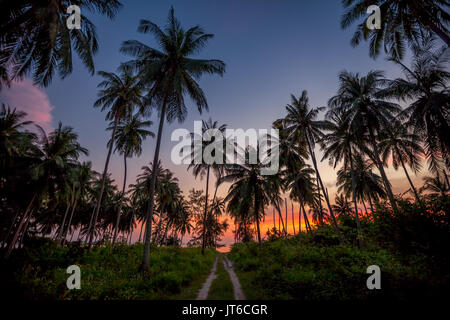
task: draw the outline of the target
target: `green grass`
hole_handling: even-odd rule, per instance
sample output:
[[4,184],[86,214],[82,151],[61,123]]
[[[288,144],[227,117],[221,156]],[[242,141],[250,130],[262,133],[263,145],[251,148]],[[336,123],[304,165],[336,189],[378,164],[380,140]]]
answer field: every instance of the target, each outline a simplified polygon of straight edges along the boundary
[[[95,248],[89,252],[81,248],[60,248],[50,241],[43,244],[29,247],[22,251],[16,253],[8,263],[1,266],[1,277],[9,281],[3,282],[13,289],[16,295],[31,299],[60,299],[64,300],[93,299],[107,300],[118,299],[194,299],[204,280],[209,273],[216,254],[215,250],[207,250],[202,257],[200,248],[158,247],[152,247],[150,259],[150,276],[144,276],[138,272],[144,245],[138,244],[130,246],[118,245],[111,247]],[[69,276],[66,272],[66,268],[73,263],[81,268],[81,290],[67,290],[66,281]]]
[[210,288],[208,295],[208,300],[233,300],[234,298],[233,284],[232,283],[228,273],[225,269],[223,265],[223,255],[220,253],[216,272],[217,278],[213,282]]

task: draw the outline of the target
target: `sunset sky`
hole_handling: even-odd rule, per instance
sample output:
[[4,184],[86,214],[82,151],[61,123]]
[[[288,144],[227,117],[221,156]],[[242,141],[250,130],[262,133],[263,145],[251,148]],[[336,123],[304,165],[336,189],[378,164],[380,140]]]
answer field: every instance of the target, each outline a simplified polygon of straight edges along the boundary
[[[176,16],[185,28],[198,24],[215,36],[198,57],[221,59],[228,65],[223,79],[217,76],[201,78],[200,84],[206,94],[210,108],[209,113],[199,114],[193,105],[185,122],[165,125],[162,141],[161,157],[163,165],[175,173],[186,196],[191,188],[204,189],[205,181],[195,179],[185,166],[175,165],[170,161],[170,152],[175,143],[170,142],[171,132],[177,128],[185,128],[192,132],[194,120],[205,120],[209,118],[227,124],[229,128],[270,128],[273,121],[285,115],[284,107],[290,100],[291,92],[297,96],[304,90],[308,91],[311,107],[325,106],[328,99],[336,93],[338,72],[347,70],[363,74],[372,69],[384,70],[388,78],[401,76],[400,70],[381,56],[375,61],[369,57],[367,43],[353,49],[349,43],[355,27],[343,31],[340,27],[340,18],[343,12],[340,1],[312,1],[308,2],[295,0],[210,0],[172,1],[122,0],[124,6],[114,21],[83,12],[97,25],[100,48],[95,60],[97,70],[115,71],[120,63],[131,59],[118,51],[124,40],[137,39],[153,47],[158,47],[152,36],[137,33],[139,19],[148,19],[160,25],[165,24],[170,5],[174,6]],[[46,89],[34,87],[31,80],[25,79],[0,93],[0,100],[29,114],[29,118],[49,130],[56,127],[60,120],[64,125],[72,126],[79,135],[79,142],[91,152],[86,159],[92,161],[94,170],[102,172],[107,151],[106,144],[111,134],[104,129],[109,125],[104,121],[105,114],[93,107],[98,92],[97,85],[102,79],[98,76],[91,76],[77,59],[74,66],[74,72],[64,80],[55,77],[51,85]],[[144,143],[142,157],[129,160],[128,182],[133,183],[142,166],[148,164],[153,158],[155,139],[149,139]],[[322,177],[334,201],[336,171],[324,160],[319,166]],[[408,187],[403,171],[396,172],[391,167],[386,171],[396,193],[404,192]],[[123,160],[116,155],[111,160],[110,169],[117,184],[121,184],[123,177]],[[263,232],[272,224],[272,209],[269,209]],[[419,176],[412,176],[414,182],[420,184],[423,173]],[[219,195],[224,195],[228,189],[226,185],[219,189]],[[233,236],[229,231],[225,241],[229,244]],[[156,123],[155,112],[150,120]],[[294,209],[297,216],[298,206],[294,203]],[[291,205],[289,201],[289,220],[291,216]],[[323,153],[317,150],[320,160]],[[151,129],[157,131],[156,124]]]

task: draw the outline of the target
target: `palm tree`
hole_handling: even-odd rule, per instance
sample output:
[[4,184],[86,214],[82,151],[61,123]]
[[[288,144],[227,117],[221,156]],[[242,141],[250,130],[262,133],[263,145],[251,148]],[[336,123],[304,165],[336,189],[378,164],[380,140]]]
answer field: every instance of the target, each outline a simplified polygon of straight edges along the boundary
[[324,107],[309,109],[309,101],[306,90],[304,90],[299,98],[297,98],[293,95],[291,95],[291,104],[286,105],[287,116],[281,121],[283,121],[290,138],[299,141],[296,143],[301,144],[306,143],[310,155],[315,169],[318,182],[327,203],[328,209],[340,240],[342,243],[343,239],[333,212],[332,209],[327,192],[323,184],[318,168],[314,148],[316,143],[323,135],[322,130],[327,128],[328,122],[316,120],[319,113],[324,110]]
[[72,127],[64,127],[59,123],[58,128],[54,131],[47,135],[41,127],[37,126],[41,133],[40,142],[40,148],[35,150],[38,153],[35,155],[36,163],[31,169],[34,182],[34,193],[29,203],[18,224],[18,226],[5,254],[5,259],[7,259],[16,245],[18,238],[21,232],[26,233],[25,222],[29,220],[32,214],[32,209],[39,210],[43,196],[46,194],[53,199],[59,188],[63,193],[67,183],[68,176],[67,173],[70,168],[76,165],[78,157],[82,154],[88,155],[88,151],[77,142],[78,135],[74,133]]
[[421,203],[417,190],[411,180],[405,165],[405,162],[416,173],[420,171],[421,168],[420,157],[423,153],[423,150],[419,142],[419,138],[416,134],[408,132],[407,128],[398,122],[394,122],[393,125],[389,126],[380,137],[381,137],[379,145],[382,155],[383,162],[387,162],[388,159],[391,158],[394,169],[398,169],[399,165],[404,169],[405,174],[418,203]]
[[[197,105],[199,112],[208,108],[206,98],[202,90],[194,78],[200,78],[204,73],[224,75],[225,64],[219,60],[194,59],[189,57],[201,50],[214,35],[206,34],[200,26],[195,26],[187,30],[183,29],[174,15],[174,10],[171,6],[168,19],[168,24],[163,30],[153,22],[146,20],[141,21],[137,31],[145,34],[150,33],[154,35],[157,41],[161,46],[161,50],[154,49],[138,41],[126,41],[120,51],[133,56],[137,59],[127,64],[137,68],[140,72],[142,79],[147,82],[150,87],[148,95],[149,102],[159,108],[160,118],[153,165],[159,163],[159,155],[163,125],[167,115],[168,122],[176,118],[180,121],[184,121],[187,110],[184,99],[187,93]],[[149,262],[151,234],[151,224],[154,206],[156,176],[154,175],[149,188],[149,204],[147,214],[146,236],[141,270],[149,272]]]
[[354,155],[354,169],[350,170],[344,167],[337,171],[337,178],[338,192],[341,193],[342,191],[346,198],[350,197],[354,190],[357,201],[358,200],[364,204],[364,200],[368,200],[373,210],[372,200],[376,201],[380,198],[384,198],[386,194],[383,188],[380,176],[372,172],[374,166],[373,162],[364,158],[361,154],[358,153]]
[[[60,77],[64,78],[72,72],[73,66],[72,51],[76,52],[81,61],[93,75],[95,69],[93,56],[98,50],[98,45],[96,29],[93,23],[87,18],[85,14],[81,15],[81,29],[68,30],[66,23],[69,17],[67,10],[71,3],[67,1],[55,1],[51,0],[35,1],[26,0],[24,1],[1,1],[0,6],[0,46],[2,50],[0,61],[0,69],[3,69],[2,75],[6,74],[6,70],[11,70],[10,80],[21,78],[31,72],[35,82],[45,86],[49,85],[55,72],[59,73]],[[117,0],[106,1],[100,0],[73,1],[72,3],[78,5],[83,13],[87,11],[99,13],[112,19],[123,5]],[[2,78],[8,79],[7,75]]]
[[425,182],[421,189],[421,191],[429,191],[431,197],[440,197],[444,198],[448,196],[450,189],[443,180],[441,180],[439,176],[435,177],[431,177],[427,176],[428,177],[424,177],[424,182]]
[[430,171],[437,172],[442,167],[440,163],[444,160],[448,168],[450,165],[450,93],[448,85],[450,78],[450,72],[447,72],[449,57],[444,48],[433,50],[433,39],[429,38],[424,40],[422,44],[413,46],[414,58],[410,69],[399,60],[394,58],[390,59],[402,68],[406,79],[399,78],[388,82],[387,88],[381,92],[385,98],[393,98],[412,103],[402,112],[400,116],[407,119],[407,124],[425,143],[425,150],[430,166]]
[[[274,177],[277,175],[262,175],[261,170],[263,161],[256,164],[250,164],[247,160],[245,164],[228,165],[225,170],[225,175],[221,178],[220,182],[232,182],[224,201],[229,202],[229,208],[238,208],[240,215],[244,218],[250,214],[251,220],[256,222],[258,241],[260,249],[262,248],[262,241],[260,227],[260,221],[264,215],[264,207],[270,203],[274,197]],[[251,151],[248,147],[245,154],[247,154]]]
[[364,143],[359,145],[374,161],[380,173],[393,210],[397,210],[397,208],[391,186],[384,170],[384,166],[380,159],[381,153],[377,141],[378,136],[394,119],[394,115],[398,113],[401,109],[398,105],[378,98],[382,86],[385,82],[382,77],[383,73],[379,71],[370,71],[365,77],[360,77],[358,73],[355,74],[345,71],[340,73],[339,78],[340,84],[337,95],[331,98],[328,103],[329,107],[332,111],[347,113],[347,119],[352,130],[357,136],[362,137],[367,136],[371,149],[367,148]]
[[77,165],[74,169],[75,178],[74,183],[75,198],[73,202],[71,212],[66,231],[64,233],[63,238],[62,236],[63,241],[66,241],[68,233],[71,227],[73,217],[78,204],[79,200],[84,198],[91,190],[91,184],[93,175],[92,166],[92,162],[84,162],[81,164]]
[[[120,205],[117,214],[116,224],[114,229],[113,244],[115,243],[119,227],[120,219],[120,215],[122,208],[123,200],[125,193],[127,174],[127,158],[131,158],[134,156],[140,156],[142,152],[142,142],[149,136],[154,138],[154,133],[145,129],[150,127],[153,123],[150,121],[141,121],[139,113],[121,120],[116,129],[116,136],[109,141],[110,144],[114,138],[115,143],[115,150],[122,154],[124,159],[124,178]],[[113,124],[106,130],[114,130],[114,124]]]
[[337,216],[347,215],[349,216],[353,213],[351,208],[351,204],[348,201],[344,194],[336,194],[335,199],[335,205],[333,205],[333,208]]
[[355,22],[368,15],[366,11],[370,5],[378,5],[380,9],[381,19],[381,28],[372,30],[368,29],[365,22],[359,24],[355,33],[351,41],[352,46],[356,46],[360,43],[362,39],[366,40],[370,38],[370,56],[375,57],[379,55],[381,49],[384,48],[385,52],[402,59],[404,55],[406,45],[416,43],[424,34],[433,33],[437,35],[449,46],[450,44],[450,34],[447,28],[450,18],[448,11],[448,1],[442,0],[434,0],[430,1],[416,0],[347,0],[342,2],[345,8],[348,8],[341,21],[341,27],[345,29]]
[[331,111],[327,113],[327,117],[331,120],[327,129],[328,133],[322,137],[322,148],[325,151],[322,159],[329,158],[329,164],[336,168],[337,164],[342,161],[344,162],[344,168],[350,169],[352,176],[352,199],[354,207],[359,243],[360,247],[362,247],[362,233],[358,211],[355,187],[355,176],[353,160],[354,153],[354,149],[365,143],[362,139],[364,137],[358,137],[352,129],[350,124],[348,115],[342,110],[338,111]]
[[[204,210],[203,221],[206,221],[207,215],[209,192],[208,194],[209,185],[210,169],[212,168],[217,173],[217,179],[220,179],[220,174],[223,161],[220,163],[210,163],[203,158],[204,151],[215,137],[209,130],[219,131],[222,136],[226,128],[225,124],[219,126],[217,121],[212,122],[211,118],[207,121],[202,121],[202,136],[197,138],[193,132],[192,135],[194,139],[202,142],[198,146],[194,144],[192,154],[193,162],[188,166],[188,170],[192,169],[196,178],[200,175],[201,179],[206,175],[205,205]],[[204,254],[206,239],[205,240],[206,232],[206,224],[204,224],[202,234],[202,254]],[[220,155],[210,154],[215,160],[215,156],[219,156],[224,161],[224,153]],[[197,159],[197,155],[201,155],[201,159]]]
[[[138,77],[132,74],[130,70],[122,67],[120,75],[101,71],[98,73],[105,79],[97,86],[101,89],[98,95],[99,99],[95,102],[94,107],[101,107],[102,111],[109,109],[105,119],[113,121],[113,126],[111,138],[108,147],[108,152],[102,177],[103,185],[100,189],[93,218],[93,226],[95,226],[97,221],[102,202],[104,187],[104,183],[106,179],[110,158],[112,153],[118,125],[121,120],[131,116],[135,107],[142,108],[144,104],[142,94],[144,86]],[[90,234],[88,247],[91,247],[93,237],[93,233]]]

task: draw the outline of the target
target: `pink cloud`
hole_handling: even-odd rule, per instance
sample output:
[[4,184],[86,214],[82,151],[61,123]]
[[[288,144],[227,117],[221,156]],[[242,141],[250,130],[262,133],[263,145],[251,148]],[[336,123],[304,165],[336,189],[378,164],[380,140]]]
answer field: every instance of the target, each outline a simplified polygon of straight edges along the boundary
[[54,108],[51,104],[47,94],[39,88],[35,87],[30,79],[26,78],[21,81],[12,83],[11,88],[4,88],[0,93],[0,102],[8,105],[12,108],[26,112],[27,114],[26,120],[30,120],[44,128],[47,132],[53,130],[52,121],[52,115],[51,113]]

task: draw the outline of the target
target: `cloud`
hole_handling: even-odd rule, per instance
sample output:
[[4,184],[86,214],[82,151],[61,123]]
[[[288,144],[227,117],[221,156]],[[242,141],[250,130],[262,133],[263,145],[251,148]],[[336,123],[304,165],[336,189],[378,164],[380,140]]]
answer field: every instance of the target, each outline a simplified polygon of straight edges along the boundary
[[4,88],[0,93],[0,102],[8,105],[12,108],[26,112],[27,114],[26,120],[30,120],[44,128],[47,132],[53,130],[52,119],[52,115],[51,113],[54,108],[51,103],[46,93],[39,88],[35,87],[30,79],[26,78],[21,81],[12,83],[11,88]]

